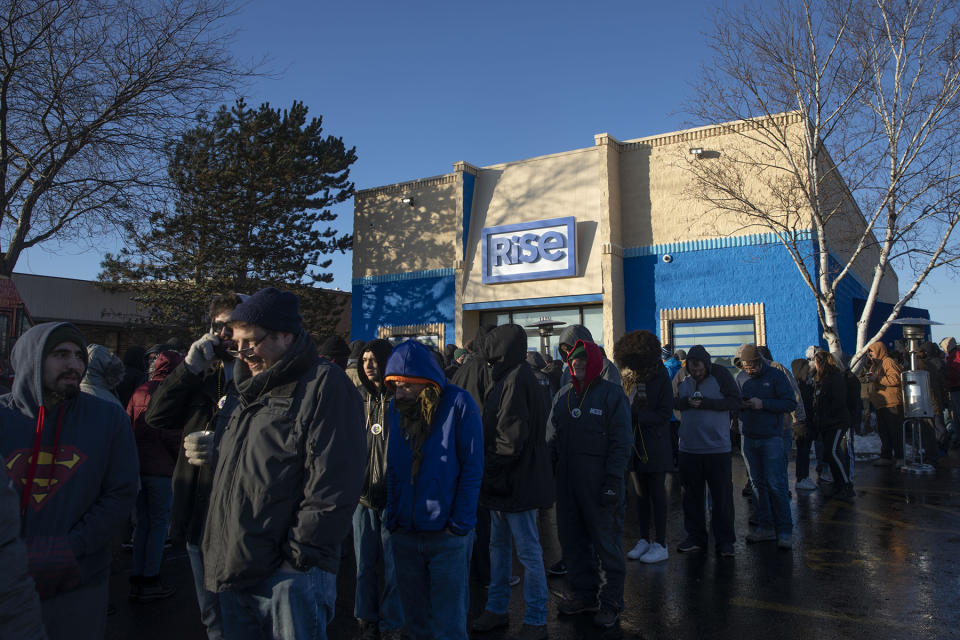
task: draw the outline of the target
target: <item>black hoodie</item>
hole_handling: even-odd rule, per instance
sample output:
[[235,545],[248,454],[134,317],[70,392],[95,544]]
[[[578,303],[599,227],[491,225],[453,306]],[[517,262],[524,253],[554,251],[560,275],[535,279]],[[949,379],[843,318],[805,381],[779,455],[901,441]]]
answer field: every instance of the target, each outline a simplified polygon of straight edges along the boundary
[[484,473],[480,496],[480,503],[492,510],[514,512],[549,507],[555,499],[550,456],[545,437],[546,422],[549,410],[543,390],[526,360],[527,335],[523,327],[513,324],[498,326],[487,337],[484,347],[490,366],[493,385],[488,394],[483,409],[484,449]]
[[387,418],[387,407],[392,396],[382,382],[379,388],[367,377],[363,364],[363,356],[368,352],[373,353],[376,361],[381,381],[385,373],[387,361],[394,348],[388,340],[376,339],[366,344],[357,364],[358,376],[362,384],[360,391],[364,403],[366,420],[367,460],[365,476],[360,499],[360,503],[368,508],[380,510],[386,506],[387,496],[387,481],[386,472],[389,426]]

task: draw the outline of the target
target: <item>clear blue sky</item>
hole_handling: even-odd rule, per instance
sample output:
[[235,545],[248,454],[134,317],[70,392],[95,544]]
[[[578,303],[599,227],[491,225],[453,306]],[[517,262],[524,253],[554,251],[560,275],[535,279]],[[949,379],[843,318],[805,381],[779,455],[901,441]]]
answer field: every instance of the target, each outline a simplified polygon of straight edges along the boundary
[[[257,79],[244,92],[249,103],[286,107],[295,99],[303,101],[314,115],[323,115],[325,131],[358,148],[352,178],[359,189],[451,172],[453,162],[461,160],[480,166],[591,146],[594,134],[607,132],[621,140],[677,130],[695,124],[681,111],[701,64],[709,64],[711,53],[702,43],[720,0],[628,1],[491,0],[481,3],[299,0],[251,0],[230,22],[238,30],[235,48],[238,58],[249,60],[267,56],[270,77]],[[23,254],[16,271],[94,279],[99,272],[100,252],[50,246]],[[953,323],[933,335],[960,335],[960,304],[955,281],[938,277],[910,304],[930,308],[934,319]],[[350,255],[334,258],[334,286],[350,290]],[[336,211],[341,215],[335,227],[351,231],[352,201]],[[118,240],[104,238],[101,251],[116,251]]]

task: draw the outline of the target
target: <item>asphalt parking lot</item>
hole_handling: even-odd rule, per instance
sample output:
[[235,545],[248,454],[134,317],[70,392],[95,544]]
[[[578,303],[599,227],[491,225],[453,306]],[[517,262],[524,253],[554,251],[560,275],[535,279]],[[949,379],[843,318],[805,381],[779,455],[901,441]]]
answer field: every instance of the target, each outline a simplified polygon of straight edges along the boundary
[[[733,458],[737,541],[735,559],[720,559],[713,550],[679,555],[674,548],[684,537],[678,479],[667,475],[669,560],[658,565],[628,564],[625,611],[618,626],[602,634],[587,617],[557,618],[556,607],[565,592],[564,578],[550,578],[549,628],[551,638],[727,638],[774,637],[778,640],[850,638],[891,639],[960,638],[960,614],[956,605],[960,590],[960,460],[954,451],[948,464],[932,476],[916,476],[858,461],[855,476],[857,496],[852,502],[825,499],[820,493],[794,494],[795,543],[792,551],[778,550],[775,543],[746,544],[748,501],[738,495],[746,474],[739,457]],[[170,549],[161,572],[165,581],[179,588],[174,598],[148,604],[131,604],[127,599],[130,556],[117,547],[110,596],[118,611],[109,618],[107,639],[150,640],[154,639],[201,640],[206,637],[199,621],[188,562],[184,550]],[[347,551],[339,576],[336,616],[328,631],[331,640],[346,640],[354,637],[352,555]],[[548,516],[540,524],[547,565],[560,557],[554,524]],[[506,632],[474,636],[500,640],[519,630],[523,608],[521,589],[516,588],[511,601],[511,628]],[[628,550],[636,540],[636,516],[632,502],[628,505],[624,544]],[[481,585],[472,584],[471,618],[480,614],[486,593]]]

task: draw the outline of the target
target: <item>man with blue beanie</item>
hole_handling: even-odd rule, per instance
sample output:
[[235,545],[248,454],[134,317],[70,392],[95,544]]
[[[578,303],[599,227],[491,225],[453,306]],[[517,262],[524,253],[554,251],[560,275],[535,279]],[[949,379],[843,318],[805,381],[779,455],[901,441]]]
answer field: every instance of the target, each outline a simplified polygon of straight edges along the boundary
[[[225,637],[271,639],[326,638],[326,626],[333,617],[341,544],[348,532],[364,479],[365,440],[363,407],[358,393],[342,369],[319,356],[313,341],[302,325],[297,296],[271,287],[260,290],[235,308],[229,317],[235,347],[230,354],[239,359],[235,372],[239,401],[212,456],[202,456],[215,470],[202,546],[206,588],[219,594]],[[214,359],[213,345],[192,347],[185,360]]]

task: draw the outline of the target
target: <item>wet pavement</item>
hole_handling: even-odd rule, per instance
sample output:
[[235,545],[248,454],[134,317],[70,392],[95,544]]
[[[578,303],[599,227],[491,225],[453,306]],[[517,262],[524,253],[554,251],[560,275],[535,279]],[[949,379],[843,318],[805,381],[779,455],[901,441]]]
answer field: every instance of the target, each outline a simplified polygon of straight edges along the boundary
[[[748,500],[738,495],[746,476],[738,456],[733,461],[737,536],[736,558],[722,560],[711,547],[707,552],[680,554],[674,548],[684,538],[679,481],[667,475],[669,560],[656,565],[628,562],[626,585],[626,608],[618,626],[603,633],[594,627],[588,616],[557,617],[557,604],[565,591],[564,578],[550,578],[549,626],[551,639],[598,638],[727,638],[739,640],[774,635],[774,640],[805,639],[868,638],[872,640],[960,638],[960,460],[955,450],[949,463],[934,476],[914,476],[858,461],[855,474],[857,497],[851,502],[825,499],[819,492],[793,494],[795,531],[793,551],[782,551],[772,542],[749,545],[742,539],[748,530]],[[184,550],[169,550],[165,559],[161,576],[179,589],[174,598],[148,604],[131,604],[127,599],[130,555],[117,549],[110,598],[118,611],[108,619],[108,640],[203,639],[188,561]],[[352,556],[347,554],[340,572],[336,617],[327,631],[331,640],[354,638]],[[514,589],[510,607],[511,626],[507,633],[476,634],[472,637],[499,640],[519,631],[523,613],[522,589]],[[540,524],[547,566],[560,555],[554,524],[547,518]],[[630,549],[637,539],[635,502],[628,503],[624,548]],[[483,611],[485,589],[472,583],[471,619]]]

